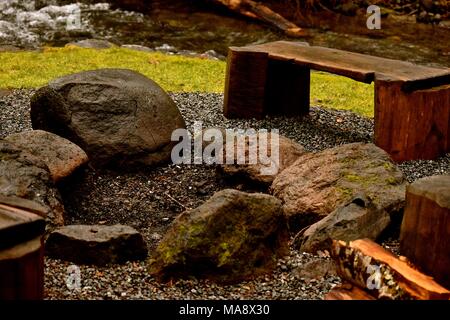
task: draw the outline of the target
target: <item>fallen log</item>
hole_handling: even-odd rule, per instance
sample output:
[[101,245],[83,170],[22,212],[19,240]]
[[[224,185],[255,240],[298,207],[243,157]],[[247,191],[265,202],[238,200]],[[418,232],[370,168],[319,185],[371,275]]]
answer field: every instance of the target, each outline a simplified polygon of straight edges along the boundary
[[407,187],[406,192],[406,205],[401,229],[400,240],[400,252],[408,258],[424,272],[431,275],[438,281],[448,288],[450,288],[450,242],[445,240],[450,238],[450,175],[438,175],[418,180]]
[[303,37],[307,34],[303,29],[299,27],[295,24],[289,21],[282,16],[266,6],[260,3],[256,2],[252,0],[212,0],[213,2],[218,3],[239,14],[268,23],[285,32],[286,35],[293,37]]
[[324,300],[377,300],[372,296],[370,294],[363,290],[358,287],[348,283],[344,283],[333,288],[325,297]]
[[401,299],[433,300],[438,299],[448,300],[450,297],[450,291],[449,291],[434,281],[434,279],[416,270],[405,261],[401,260],[385,249],[369,239],[361,239],[348,243],[334,240],[332,246],[330,254],[337,265],[338,274],[347,281],[365,290],[378,299],[390,299],[394,300]]

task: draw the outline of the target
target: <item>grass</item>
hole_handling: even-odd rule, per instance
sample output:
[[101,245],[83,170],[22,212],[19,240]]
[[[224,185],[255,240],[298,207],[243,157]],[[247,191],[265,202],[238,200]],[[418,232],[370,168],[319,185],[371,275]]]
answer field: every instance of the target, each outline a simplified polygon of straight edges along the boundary
[[[46,48],[41,52],[0,52],[0,88],[33,88],[42,86],[52,79],[64,75],[81,71],[102,68],[125,68],[137,71],[151,78],[161,85],[166,91],[181,92],[223,92],[226,66],[225,62],[155,53],[149,53],[120,48],[113,48],[104,50],[86,49],[74,47],[67,47],[63,48]],[[364,84],[345,78],[321,72],[313,72],[311,78],[311,104],[330,108],[350,110],[368,117],[373,117],[373,86]]]

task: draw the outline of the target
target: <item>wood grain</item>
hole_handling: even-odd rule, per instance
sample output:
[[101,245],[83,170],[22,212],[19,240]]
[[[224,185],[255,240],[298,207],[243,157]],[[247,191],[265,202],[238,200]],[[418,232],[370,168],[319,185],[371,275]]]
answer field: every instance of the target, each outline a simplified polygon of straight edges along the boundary
[[389,153],[394,160],[398,162],[416,159],[434,159],[450,151],[450,85],[443,86],[406,93],[401,90],[401,83],[395,82],[375,81],[375,144]]
[[407,257],[422,270],[428,274],[432,275],[440,283],[450,289],[450,244],[448,240],[450,237],[450,176],[435,176],[419,180],[407,187],[406,200],[406,205],[401,229],[400,242],[400,247],[401,253]]
[[[405,261],[401,260],[385,249],[369,239],[360,239],[348,243],[334,240],[332,245],[331,256],[336,261],[339,275],[344,279],[361,288],[370,289],[369,293],[378,298],[393,299],[411,299],[426,300],[439,299],[448,300],[450,297],[450,292],[439,284],[431,277],[420,272]],[[369,266],[375,267],[379,268],[379,275],[381,280],[379,286],[371,288],[367,286],[368,278],[372,275],[368,271]]]

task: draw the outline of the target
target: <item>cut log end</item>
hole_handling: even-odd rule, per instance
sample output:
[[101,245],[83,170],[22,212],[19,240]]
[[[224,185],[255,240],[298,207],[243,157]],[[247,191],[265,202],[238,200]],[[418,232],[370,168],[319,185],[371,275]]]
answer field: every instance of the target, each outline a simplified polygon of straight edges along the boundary
[[334,240],[332,245],[331,256],[337,264],[338,273],[344,279],[357,286],[366,290],[379,299],[409,299],[426,300],[441,299],[446,300],[450,298],[450,291],[449,291],[434,281],[434,279],[420,272],[377,244],[368,239],[361,239],[348,243]]
[[373,296],[358,287],[348,283],[344,283],[334,288],[325,296],[324,300],[377,300]]

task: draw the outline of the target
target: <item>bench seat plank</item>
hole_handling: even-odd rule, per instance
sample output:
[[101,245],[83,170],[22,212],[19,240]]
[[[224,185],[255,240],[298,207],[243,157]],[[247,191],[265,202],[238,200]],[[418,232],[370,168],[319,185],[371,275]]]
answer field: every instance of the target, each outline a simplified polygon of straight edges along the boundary
[[299,43],[283,41],[278,41],[265,44],[242,47],[235,47],[229,48],[233,51],[249,51],[264,52],[268,54],[269,58],[286,61],[292,59],[295,63],[315,70],[328,72],[348,77],[361,82],[370,83],[376,80],[381,80],[391,82],[402,82],[402,90],[409,91],[428,88],[450,83],[450,68],[437,68],[417,65],[412,63],[356,53],[335,49],[316,46],[308,46],[307,43]]

